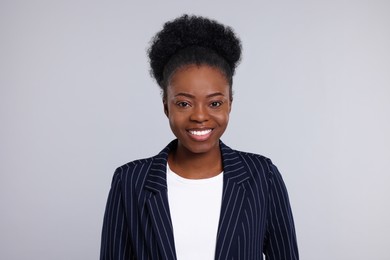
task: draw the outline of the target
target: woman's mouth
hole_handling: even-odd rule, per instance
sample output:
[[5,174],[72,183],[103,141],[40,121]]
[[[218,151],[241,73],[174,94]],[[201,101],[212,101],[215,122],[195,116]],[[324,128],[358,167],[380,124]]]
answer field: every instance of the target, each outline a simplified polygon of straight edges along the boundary
[[212,129],[208,129],[204,130],[189,130],[190,134],[198,136],[201,136],[206,135],[212,131]]
[[204,141],[208,139],[211,134],[211,133],[213,129],[205,129],[203,130],[188,130],[189,135],[190,133],[191,138],[197,141]]

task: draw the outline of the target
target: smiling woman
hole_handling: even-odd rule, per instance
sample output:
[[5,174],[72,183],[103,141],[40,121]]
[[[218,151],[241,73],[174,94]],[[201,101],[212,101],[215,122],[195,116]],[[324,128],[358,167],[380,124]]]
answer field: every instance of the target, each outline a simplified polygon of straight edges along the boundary
[[241,44],[232,29],[207,18],[185,15],[165,24],[163,29],[154,38],[148,52],[153,75],[162,90],[164,110],[176,139],[154,157],[131,162],[118,168],[114,175],[104,219],[100,259],[177,259],[181,260],[200,259],[264,259],[282,260],[299,259],[292,214],[286,189],[281,176],[277,169],[268,158],[231,149],[220,140],[228,124],[232,103],[232,77],[241,55]]

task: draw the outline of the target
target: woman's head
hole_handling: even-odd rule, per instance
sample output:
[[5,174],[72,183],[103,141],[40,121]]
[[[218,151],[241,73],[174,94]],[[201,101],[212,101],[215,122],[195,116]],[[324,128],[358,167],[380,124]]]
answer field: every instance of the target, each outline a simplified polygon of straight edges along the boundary
[[230,27],[225,26],[215,21],[202,17],[184,15],[174,20],[165,23],[163,29],[155,35],[148,51],[151,69],[151,73],[154,77],[162,90],[164,99],[166,98],[167,90],[173,75],[178,71],[186,66],[195,65],[199,66],[204,65],[219,69],[229,83],[230,99],[232,99],[232,78],[241,56],[241,43]]
[[178,148],[182,154],[191,153],[215,155],[219,153],[219,140],[228,125],[232,99],[232,77],[241,55],[241,46],[240,42],[231,29],[211,20],[201,17],[185,15],[167,23],[161,31],[156,34],[148,51],[152,73],[162,90],[163,94],[164,111],[168,118],[172,131],[179,141]]

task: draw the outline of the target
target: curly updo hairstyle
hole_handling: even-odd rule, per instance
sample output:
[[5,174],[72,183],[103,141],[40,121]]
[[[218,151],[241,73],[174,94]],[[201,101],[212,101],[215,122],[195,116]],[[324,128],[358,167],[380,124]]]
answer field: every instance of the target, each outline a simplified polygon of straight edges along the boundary
[[230,27],[225,26],[213,20],[198,16],[184,15],[176,19],[165,23],[162,30],[153,37],[148,53],[151,69],[151,75],[155,78],[163,93],[163,97],[166,98],[166,89],[172,76],[177,70],[189,65],[206,65],[217,68],[225,75],[230,87],[230,97],[232,100],[232,78],[241,57],[241,42]]

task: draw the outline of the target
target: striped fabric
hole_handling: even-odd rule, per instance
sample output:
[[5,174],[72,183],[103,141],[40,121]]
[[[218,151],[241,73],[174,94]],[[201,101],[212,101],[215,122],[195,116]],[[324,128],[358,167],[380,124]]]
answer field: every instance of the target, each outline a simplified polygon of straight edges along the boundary
[[[286,260],[299,259],[294,225],[287,192],[281,176],[277,169],[270,160],[262,156],[233,150],[220,142],[220,146],[223,160],[224,182],[221,212],[217,236],[215,259],[222,260],[232,259],[239,260],[250,260],[263,259],[263,253],[268,260]],[[134,161],[120,167],[115,172],[107,203],[103,226],[100,260],[145,259],[157,260],[161,259],[172,260],[176,259],[173,231],[169,210],[167,194],[166,171],[167,160],[169,151],[177,145],[177,140],[174,140],[155,157]]]

